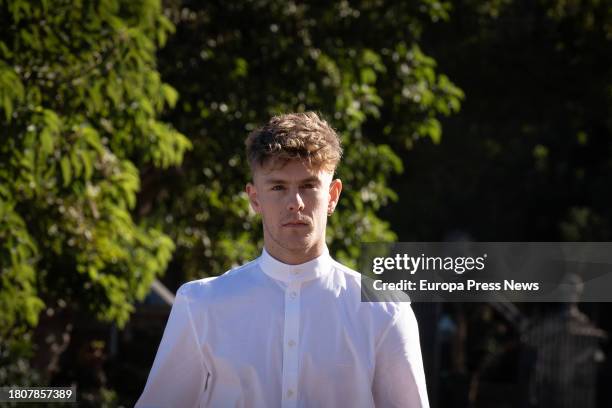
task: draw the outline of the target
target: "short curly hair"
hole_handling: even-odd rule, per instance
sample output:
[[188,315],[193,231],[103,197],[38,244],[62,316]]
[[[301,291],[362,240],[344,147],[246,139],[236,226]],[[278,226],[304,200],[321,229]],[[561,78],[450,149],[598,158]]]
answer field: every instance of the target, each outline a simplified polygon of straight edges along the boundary
[[329,171],[334,172],[342,156],[342,149],[338,135],[330,125],[315,112],[306,112],[302,113],[290,113],[272,117],[268,123],[250,133],[245,141],[247,158],[252,171],[258,167],[262,167],[271,161],[284,165],[288,162],[295,159],[302,160],[310,166],[322,168]]

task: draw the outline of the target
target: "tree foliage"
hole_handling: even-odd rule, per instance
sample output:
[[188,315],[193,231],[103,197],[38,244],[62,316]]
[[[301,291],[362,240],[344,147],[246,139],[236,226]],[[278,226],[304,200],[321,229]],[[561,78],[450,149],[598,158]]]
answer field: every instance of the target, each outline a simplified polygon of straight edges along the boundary
[[0,339],[7,340],[22,333],[23,329],[36,324],[40,311],[46,307],[68,306],[81,309],[103,320],[125,323],[136,299],[142,299],[154,278],[165,270],[174,248],[172,240],[160,230],[135,221],[131,215],[140,186],[139,168],[146,166],[161,168],[178,165],[191,145],[188,138],[157,118],[164,109],[177,103],[177,91],[162,81],[156,67],[156,50],[175,28],[161,12],[161,6],[158,0],[48,1],[0,0],[0,242]]
[[[277,0],[240,1],[227,3],[167,1],[164,12],[158,0],[35,0],[0,0],[0,121],[2,128],[0,151],[0,349],[2,359],[24,344],[5,341],[26,335],[44,309],[79,308],[99,319],[125,324],[136,300],[144,297],[154,277],[164,273],[172,257],[170,279],[178,281],[219,273],[256,255],[261,247],[261,230],[242,190],[249,176],[242,145],[248,132],[280,112],[318,110],[336,127],[343,140],[346,154],[339,175],[346,185],[339,209],[328,230],[333,253],[351,265],[359,252],[359,241],[395,239],[394,231],[376,213],[396,196],[387,179],[403,169],[398,153],[422,139],[441,141],[440,117],[458,112],[463,93],[444,75],[438,72],[434,61],[419,46],[424,22],[448,19],[449,3],[429,0],[408,3],[376,0],[295,3]],[[160,54],[155,54],[170,39]]]
[[306,2],[261,0],[224,3],[211,2],[169,1],[167,12],[178,31],[160,55],[160,69],[165,79],[179,91],[182,99],[167,119],[192,138],[194,148],[175,175],[165,177],[152,172],[145,176],[138,214],[155,219],[174,237],[178,246],[173,271],[177,281],[221,273],[231,266],[253,258],[261,248],[261,229],[254,214],[249,211],[243,184],[249,179],[243,142],[248,132],[266,121],[272,115],[290,111],[316,110],[322,113],[340,133],[345,149],[345,156],[338,172],[345,186],[337,213],[331,218],[328,235],[333,254],[349,264],[354,264],[361,241],[392,240],[396,237],[389,225],[376,215],[381,207],[397,197],[387,183],[390,175],[402,172],[402,163],[398,154],[423,138],[439,142],[441,135],[439,117],[459,111],[462,93],[447,77],[437,71],[435,61],[420,48],[423,23],[448,18],[449,3],[434,1],[403,2],[371,0],[358,1]]
[[419,201],[406,200],[400,205],[389,206],[387,215],[404,240],[441,240],[457,229],[480,241],[606,241],[612,238],[612,215],[610,211],[612,168],[612,9],[607,1],[520,0],[487,1],[466,0],[455,3],[449,23],[426,31],[423,41],[439,63],[466,93],[460,114],[444,119],[445,139],[439,146],[421,146],[418,152],[407,154],[407,175],[391,184],[401,196],[418,195]]

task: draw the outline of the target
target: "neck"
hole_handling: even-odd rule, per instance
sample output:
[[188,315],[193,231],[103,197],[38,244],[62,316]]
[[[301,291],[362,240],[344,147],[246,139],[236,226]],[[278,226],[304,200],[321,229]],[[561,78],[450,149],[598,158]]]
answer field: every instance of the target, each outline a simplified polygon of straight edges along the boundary
[[310,261],[320,256],[325,252],[326,248],[324,243],[308,248],[303,248],[294,250],[283,248],[277,245],[272,245],[267,242],[264,242],[265,248],[269,255],[281,262],[290,265],[299,265]]

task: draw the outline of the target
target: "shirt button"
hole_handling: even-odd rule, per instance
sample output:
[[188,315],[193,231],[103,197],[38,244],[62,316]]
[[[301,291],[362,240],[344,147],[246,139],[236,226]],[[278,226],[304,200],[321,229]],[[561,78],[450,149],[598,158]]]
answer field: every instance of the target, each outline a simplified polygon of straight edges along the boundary
[[290,398],[294,395],[294,391],[291,389],[290,388],[287,392],[287,397]]
[[291,292],[290,292],[289,296],[291,299],[295,299],[297,296],[297,292],[293,291]]
[[295,346],[296,342],[293,340],[289,340],[288,343],[289,346],[291,347]]

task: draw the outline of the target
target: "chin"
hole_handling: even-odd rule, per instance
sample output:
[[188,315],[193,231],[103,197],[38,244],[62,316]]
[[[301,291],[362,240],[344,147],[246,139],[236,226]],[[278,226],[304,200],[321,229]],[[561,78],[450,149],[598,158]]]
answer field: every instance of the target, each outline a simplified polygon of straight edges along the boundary
[[285,249],[295,251],[302,250],[306,250],[312,247],[314,243],[309,236],[301,237],[292,237],[284,236],[286,237],[281,237],[280,241]]
[[302,241],[286,240],[284,242],[284,247],[289,250],[295,251],[300,250],[305,250],[311,247],[312,243],[306,240]]

